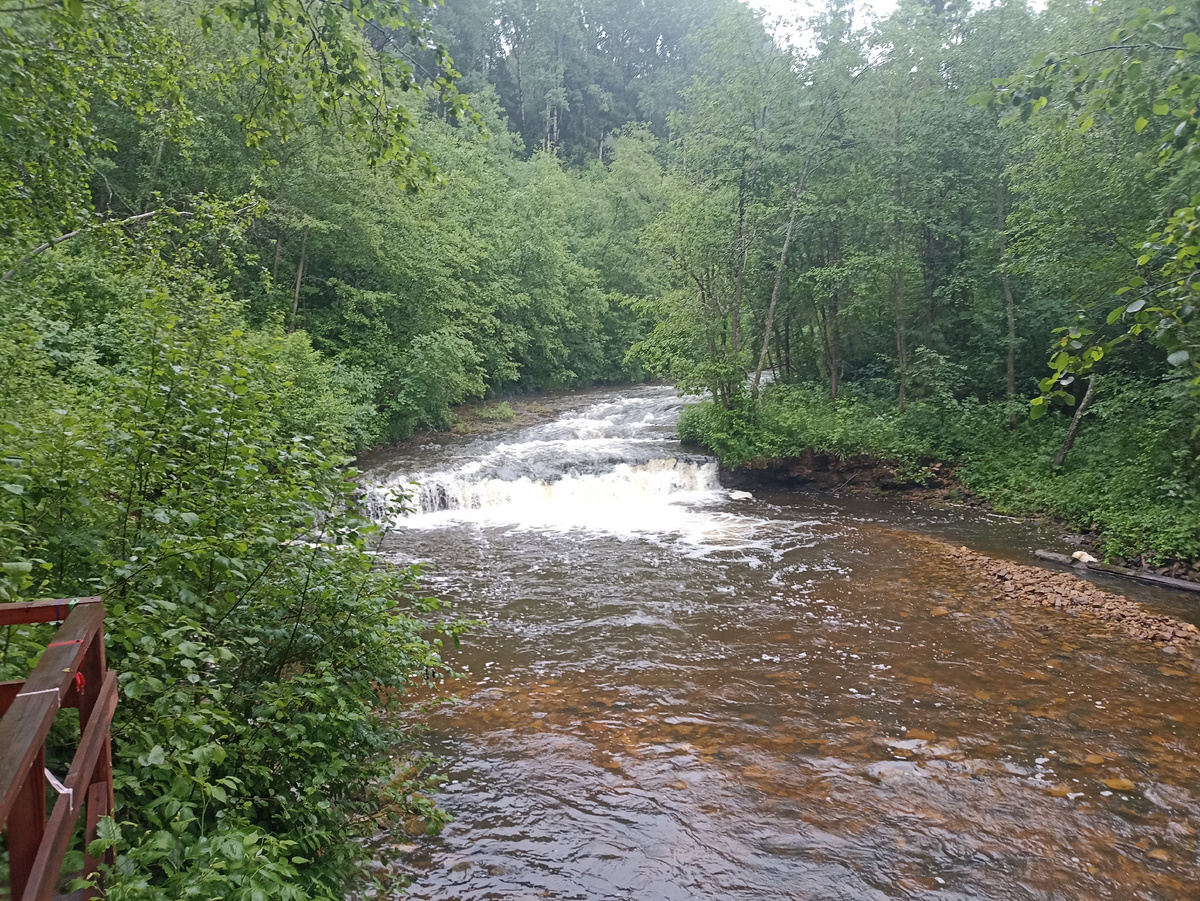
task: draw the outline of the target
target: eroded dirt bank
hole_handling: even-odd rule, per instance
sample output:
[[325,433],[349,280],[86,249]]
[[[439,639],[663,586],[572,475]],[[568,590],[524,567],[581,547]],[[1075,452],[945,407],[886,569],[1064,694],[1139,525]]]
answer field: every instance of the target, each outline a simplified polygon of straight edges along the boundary
[[810,449],[799,456],[752,459],[735,467],[722,465],[721,482],[732,488],[796,488],[814,485],[835,489],[909,491],[921,497],[935,498],[953,495],[972,505],[981,505],[985,502],[974,495],[959,482],[951,465],[933,461],[925,467],[907,467],[895,462],[884,461],[865,455],[844,458]]

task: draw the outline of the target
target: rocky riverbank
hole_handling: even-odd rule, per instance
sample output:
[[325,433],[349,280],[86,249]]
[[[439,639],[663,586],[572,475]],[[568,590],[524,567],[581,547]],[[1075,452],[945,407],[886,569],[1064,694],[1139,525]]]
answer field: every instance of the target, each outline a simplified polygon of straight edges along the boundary
[[1200,628],[1163,614],[1154,613],[1141,604],[1126,597],[1101,590],[1091,583],[1073,575],[992,558],[963,547],[956,548],[946,545],[944,553],[983,581],[994,591],[993,600],[1015,602],[1024,605],[1058,609],[1066,615],[1087,617],[1104,621],[1132,638],[1152,643],[1166,654],[1200,662]]

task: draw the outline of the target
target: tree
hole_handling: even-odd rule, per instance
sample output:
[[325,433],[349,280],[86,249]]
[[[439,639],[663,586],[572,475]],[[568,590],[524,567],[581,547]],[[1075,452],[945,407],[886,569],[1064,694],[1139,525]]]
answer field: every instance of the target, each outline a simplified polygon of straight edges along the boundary
[[[67,0],[63,3],[7,7],[0,14],[0,121],[7,139],[0,155],[0,261],[10,268],[30,247],[91,221],[91,206],[87,192],[91,156],[115,146],[99,130],[91,109],[99,101],[117,104],[187,148],[187,130],[198,123],[187,97],[189,87],[242,81],[253,85],[253,103],[233,113],[250,145],[272,156],[276,141],[288,141],[311,110],[320,124],[333,125],[363,145],[370,163],[387,163],[409,187],[427,179],[435,172],[427,153],[412,144],[413,106],[423,104],[422,90],[434,92],[453,116],[469,116],[469,107],[453,86],[456,73],[444,48],[434,47],[438,71],[419,79],[398,38],[402,33],[408,43],[429,42],[429,23],[407,7],[382,0],[314,4],[313,10],[300,0],[224,0],[214,5],[190,2],[161,9],[149,0]],[[228,58],[192,66],[172,29],[190,14],[210,36],[225,27],[249,35]],[[377,51],[364,39],[363,31],[386,31],[387,39]]]
[[1154,124],[1157,132],[1159,177],[1165,179],[1168,212],[1145,237],[1137,263],[1145,274],[1132,275],[1118,294],[1133,293],[1133,299],[1112,310],[1102,327],[1092,329],[1084,317],[1065,332],[1050,362],[1054,374],[1041,383],[1042,395],[1032,400],[1033,417],[1040,417],[1052,403],[1075,403],[1067,389],[1078,378],[1090,377],[1098,363],[1119,345],[1145,332],[1166,351],[1169,366],[1191,369],[1200,387],[1200,368],[1194,331],[1197,287],[1195,277],[1200,240],[1194,225],[1200,200],[1187,190],[1195,177],[1200,79],[1200,38],[1196,34],[1195,11],[1182,15],[1172,6],[1157,14],[1146,8],[1111,34],[1103,46],[1064,55],[1049,53],[1035,57],[1028,72],[1016,75],[994,95],[977,97],[977,102],[1011,106],[1024,122],[1048,106],[1061,127],[1070,121],[1084,135],[1104,119],[1123,124],[1138,135]]

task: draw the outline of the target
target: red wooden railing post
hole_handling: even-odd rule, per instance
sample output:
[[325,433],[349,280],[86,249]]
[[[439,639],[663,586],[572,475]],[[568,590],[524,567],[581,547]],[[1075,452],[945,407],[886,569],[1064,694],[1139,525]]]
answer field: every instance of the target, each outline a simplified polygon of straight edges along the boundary
[[[98,819],[113,811],[110,727],[118,696],[116,674],[106,669],[103,639],[104,608],[99,598],[0,604],[0,625],[60,622],[60,628],[26,681],[0,684],[0,828],[5,828],[10,856],[10,901],[52,901],[63,861],[80,813],[87,807],[85,839],[89,845],[96,837]],[[46,811],[45,739],[59,710],[65,707],[79,707],[80,741],[63,782],[51,780],[59,794],[47,821]],[[101,862],[113,862],[111,850],[100,861],[86,855],[87,874],[95,872]],[[86,897],[97,897],[93,889]]]
[[8,819],[7,838],[10,862],[10,890],[12,899],[21,899],[31,875],[34,863],[45,833],[46,819],[44,760],[44,749],[40,749],[24,778],[24,782]]
[[[86,779],[86,810],[85,849],[85,875],[97,872],[101,863],[112,864],[115,858],[114,852],[109,848],[100,859],[93,858],[86,849],[97,837],[97,825],[100,818],[111,813],[114,805],[111,762],[111,740],[107,736],[94,770]],[[86,680],[80,708],[81,732],[90,718],[100,692],[101,682],[105,673],[105,649],[102,629],[97,639],[89,649],[81,668]],[[99,889],[88,889],[84,894],[85,901],[100,897]]]

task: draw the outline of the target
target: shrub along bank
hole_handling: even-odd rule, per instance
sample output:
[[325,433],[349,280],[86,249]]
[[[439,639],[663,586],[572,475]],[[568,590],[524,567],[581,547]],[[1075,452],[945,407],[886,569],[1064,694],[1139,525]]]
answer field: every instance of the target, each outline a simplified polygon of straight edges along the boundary
[[[86,294],[31,287],[4,294],[0,331],[0,600],[102,594],[107,605],[108,661],[119,672],[120,700],[113,728],[117,819],[100,830],[119,857],[105,884],[110,900],[341,898],[358,856],[354,826],[390,792],[437,826],[437,815],[412,781],[395,781],[394,749],[401,737],[388,718],[389,705],[406,686],[440,672],[439,635],[455,634],[456,624],[434,625],[437,603],[418,594],[414,569],[383,566],[368,552],[376,530],[361,512],[328,382],[318,376],[327,368],[303,335],[247,327],[244,307],[206,260],[207,238],[220,230],[222,210],[216,207],[177,226],[164,222],[140,240],[109,245],[104,273]],[[47,639],[49,627],[16,627],[4,637],[0,679],[23,678]],[[61,774],[69,763],[69,733],[56,731],[48,765]],[[96,298],[121,298],[113,309],[98,309]]]
[[831,402],[823,387],[773,385],[765,390],[757,407],[749,401],[726,408],[712,401],[687,407],[678,429],[682,440],[711,449],[727,467],[742,468],[816,451],[843,460],[862,455],[894,464],[906,479],[921,485],[934,478],[928,467],[938,461],[952,464],[962,485],[1003,513],[1051,515],[1082,531],[1094,533],[1104,554],[1154,562],[1195,559],[1200,548],[1200,454],[1197,447],[1198,402],[1182,379],[1163,382],[1148,390],[1143,382],[1126,383],[1113,376],[1082,421],[1077,441],[1059,469],[1052,464],[1070,420],[1054,416],[1032,421],[1019,416],[1016,428],[1010,428],[1010,405],[939,397],[907,404],[901,412],[893,401],[854,386],[845,387],[837,402]]

